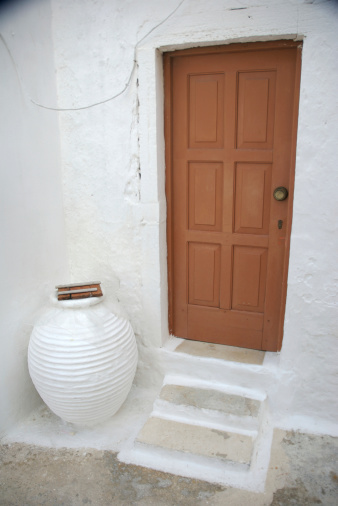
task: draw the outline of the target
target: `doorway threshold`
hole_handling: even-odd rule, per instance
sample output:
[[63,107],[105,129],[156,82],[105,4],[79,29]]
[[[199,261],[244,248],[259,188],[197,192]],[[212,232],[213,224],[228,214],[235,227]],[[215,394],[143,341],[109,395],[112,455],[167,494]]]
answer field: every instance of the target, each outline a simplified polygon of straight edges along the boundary
[[242,363],[259,365],[263,365],[265,355],[265,351],[254,350],[250,349],[203,342],[199,341],[184,340],[175,347],[175,352],[180,353],[184,353],[195,356],[206,357],[228,361]]
[[162,349],[164,353],[169,352],[174,352],[177,357],[184,355],[188,357],[196,357],[208,359],[213,359],[218,361],[234,363],[251,366],[259,366],[272,370],[279,368],[280,356],[280,352],[271,352],[231,346],[191,340],[171,336],[164,345]]

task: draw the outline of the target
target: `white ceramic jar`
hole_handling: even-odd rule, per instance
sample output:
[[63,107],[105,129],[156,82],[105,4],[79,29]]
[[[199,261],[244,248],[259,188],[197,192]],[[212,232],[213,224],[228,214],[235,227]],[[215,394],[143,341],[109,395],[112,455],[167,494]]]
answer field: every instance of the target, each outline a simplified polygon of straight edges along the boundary
[[59,301],[54,297],[54,306],[43,315],[34,327],[29,343],[28,354],[28,363],[30,375],[37,390],[44,401],[52,411],[66,421],[82,425],[91,425],[105,421],[117,412],[125,400],[131,388],[137,365],[138,354],[134,333],[128,321],[111,313],[103,302],[103,297],[75,300]]

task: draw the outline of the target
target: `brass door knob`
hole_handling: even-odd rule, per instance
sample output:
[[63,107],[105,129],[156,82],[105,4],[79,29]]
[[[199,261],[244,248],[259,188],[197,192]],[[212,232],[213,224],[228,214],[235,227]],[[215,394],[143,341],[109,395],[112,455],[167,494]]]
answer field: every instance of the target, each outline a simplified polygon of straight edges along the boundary
[[278,201],[284,201],[288,196],[288,190],[284,187],[276,187],[273,193],[273,197]]

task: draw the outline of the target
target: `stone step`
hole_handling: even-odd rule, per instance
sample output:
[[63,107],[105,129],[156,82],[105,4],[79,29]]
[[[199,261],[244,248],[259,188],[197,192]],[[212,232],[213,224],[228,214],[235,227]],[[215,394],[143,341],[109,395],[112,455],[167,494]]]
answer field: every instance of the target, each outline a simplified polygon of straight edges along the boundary
[[[259,427],[260,414],[262,409],[262,401],[265,399],[255,399],[209,387],[207,384],[200,382],[198,387],[189,385],[168,383],[163,386],[159,396],[154,402],[152,415],[161,418],[175,420],[194,425],[197,419],[199,425],[203,425],[211,428],[255,436]],[[181,383],[188,378],[180,377]],[[171,377],[166,377],[165,381],[170,381]]]
[[222,384],[243,389],[250,391],[255,390],[266,393],[277,380],[279,372],[279,355],[272,353],[213,344],[184,340],[177,338],[172,338],[166,346],[160,349],[161,362],[165,375],[189,377],[193,380],[198,379],[205,382]]
[[272,436],[272,430],[269,418],[265,391],[253,390],[204,379],[197,375],[170,374],[166,376],[160,394],[154,403],[152,413],[133,441],[117,456],[121,461],[184,476],[249,490],[263,490],[269,461]]
[[269,419],[268,411],[263,409],[260,421],[259,431],[242,433],[236,428],[236,432],[227,430],[221,425],[217,428],[199,425],[201,419],[195,416],[193,424],[156,416],[154,411],[134,440],[118,454],[118,459],[125,463],[137,465],[190,478],[197,479],[219,484],[258,492],[264,490],[265,483],[269,462],[272,437],[272,425]]
[[183,385],[179,385],[165,384],[160,393],[160,399],[178,405],[192,406],[201,409],[215,410],[226,414],[244,417],[253,417],[257,419],[261,405],[259,400],[228,393],[219,390],[208,388],[199,388]]
[[197,425],[193,425],[155,417],[150,417],[139,433],[136,442],[145,445],[155,446],[179,452],[183,452],[215,459],[225,462],[237,463],[249,466],[250,465],[253,448],[253,437],[246,435],[233,433]]
[[201,480],[226,486],[230,486],[250,490],[255,490],[262,488],[253,477],[247,464],[234,463],[215,458],[211,458],[186,452],[180,452],[160,447],[148,445],[141,443],[135,443],[132,448],[121,451],[118,455],[118,459],[124,463],[136,465],[189,478]]

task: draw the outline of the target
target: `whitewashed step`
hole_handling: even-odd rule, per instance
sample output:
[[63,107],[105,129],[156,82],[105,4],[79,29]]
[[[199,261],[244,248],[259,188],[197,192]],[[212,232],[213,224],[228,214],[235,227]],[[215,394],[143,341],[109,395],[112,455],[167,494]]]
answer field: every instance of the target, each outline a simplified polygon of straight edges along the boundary
[[262,403],[258,400],[228,393],[213,389],[205,388],[198,388],[182,385],[175,385],[165,384],[160,393],[160,399],[179,405],[193,406],[202,409],[216,410],[225,413],[237,416],[244,416],[257,417]]
[[197,379],[201,381],[217,384],[225,384],[234,388],[240,387],[249,391],[254,390],[262,392],[267,392],[278,376],[279,354],[213,344],[183,340],[173,337],[166,346],[160,349],[161,363],[166,376],[187,376],[193,381]]
[[249,490],[263,490],[269,461],[272,436],[272,429],[268,416],[266,395],[256,390],[245,390],[246,394],[231,387],[227,389],[227,385],[202,381],[197,377],[193,378],[180,375],[167,375],[160,393],[153,406],[153,411],[133,442],[117,456],[121,461],[184,476]]
[[136,443],[132,448],[126,449],[118,454],[118,459],[124,463],[137,465],[189,478],[197,479],[226,486],[231,486],[249,490],[257,490],[261,488],[259,483],[253,477],[248,465],[221,461],[222,460],[184,452],[180,452],[164,448]]
[[[168,429],[167,420],[161,419],[149,422],[154,417],[150,417],[137,437],[131,444],[118,454],[119,460],[125,463],[137,465],[177,475],[247,490],[259,492],[264,490],[269,461],[273,430],[266,413],[263,417],[260,429],[255,441],[243,439],[238,442],[238,434],[223,438],[221,447],[216,450],[211,444],[220,443],[220,431],[211,432],[212,436],[208,441],[209,431],[200,432],[201,426],[185,427],[190,430],[189,443],[184,440],[185,431],[180,427],[180,438],[176,438],[178,426],[177,422]],[[162,435],[152,434],[154,423],[164,430]],[[240,447],[241,451],[238,453],[235,446]],[[243,461],[249,460],[250,453],[250,464]],[[193,440],[194,435],[199,441]],[[186,450],[194,450],[194,453]]]
[[233,433],[211,428],[183,423],[154,417],[150,417],[140,432],[136,440],[137,443],[159,447],[180,452],[184,452],[211,458],[218,459],[224,462],[229,461],[232,463],[250,465],[253,448],[253,437],[246,435]]
[[[214,385],[213,389],[207,383],[199,382],[197,386],[190,386],[188,378],[179,377],[180,384],[172,384],[171,381],[176,379],[167,375],[158,399],[154,403],[152,416],[194,424],[202,425],[217,429],[232,431],[253,436],[257,433],[264,396],[262,395],[260,399],[256,399],[241,395],[223,391],[217,387],[222,388],[222,385]],[[187,380],[189,384],[184,384]]]

